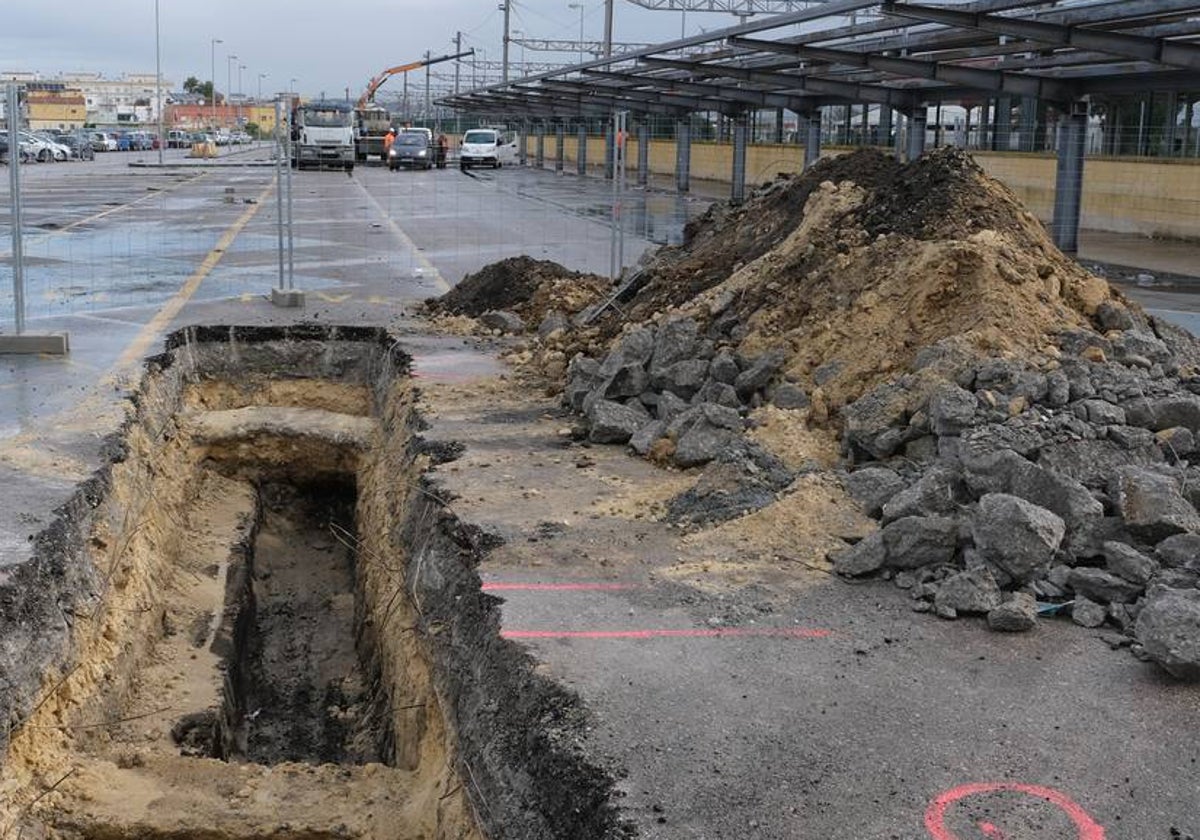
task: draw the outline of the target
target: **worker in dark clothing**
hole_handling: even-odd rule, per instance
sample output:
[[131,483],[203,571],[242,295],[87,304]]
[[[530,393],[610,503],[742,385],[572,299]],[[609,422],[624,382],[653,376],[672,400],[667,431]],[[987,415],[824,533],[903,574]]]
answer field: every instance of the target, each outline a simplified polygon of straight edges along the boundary
[[448,154],[448,139],[444,133],[440,133],[437,138],[436,143],[436,164],[437,168],[441,169],[446,167]]

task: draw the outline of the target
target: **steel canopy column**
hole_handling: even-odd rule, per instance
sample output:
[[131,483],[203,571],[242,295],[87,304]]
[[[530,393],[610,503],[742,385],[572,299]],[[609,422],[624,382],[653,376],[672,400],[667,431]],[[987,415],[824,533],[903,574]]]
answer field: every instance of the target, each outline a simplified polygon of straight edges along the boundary
[[923,106],[919,106],[910,112],[908,117],[909,125],[907,148],[907,161],[913,162],[923,154],[925,146],[927,119],[927,109]]
[[1038,108],[1037,100],[1032,97],[1022,97],[1019,114],[1020,124],[1020,134],[1019,147],[1020,151],[1029,152],[1035,150],[1035,139],[1037,126]]
[[587,141],[588,139],[586,122],[579,124],[577,132],[577,173],[581,176],[586,175],[587,157]]
[[1011,146],[1012,122],[1012,97],[997,97],[996,106],[994,141],[993,148],[998,151],[1009,151]]
[[690,162],[691,140],[691,127],[690,118],[686,118],[676,121],[676,188],[679,193],[687,193],[690,188]]
[[812,112],[798,114],[800,130],[804,137],[805,148],[804,157],[804,169],[807,169],[819,160],[821,140],[821,126],[820,113],[819,109]]
[[887,147],[891,146],[892,121],[892,108],[887,105],[881,105],[876,142],[876,145]]
[[1057,155],[1057,173],[1052,228],[1053,239],[1060,250],[1067,254],[1077,253],[1080,218],[1084,159],[1087,132],[1088,102],[1077,101],[1070,104],[1069,116],[1064,120]]
[[615,172],[614,163],[614,146],[615,142],[614,125],[614,120],[611,119],[606,121],[605,128],[605,180],[612,180]]
[[565,123],[562,121],[558,121],[555,126],[556,136],[555,172],[560,173],[564,172],[565,156]]
[[543,169],[545,164],[545,126],[544,122],[538,121],[536,128],[535,165],[537,169]]
[[784,130],[785,114],[783,108],[777,108],[775,114],[774,141],[777,144],[782,145],[784,141]]
[[521,122],[520,135],[520,141],[518,147],[518,155],[519,163],[522,167],[527,165],[528,157],[527,143],[529,134],[529,121],[525,119]]
[[750,124],[750,116],[748,112],[743,111],[734,116],[732,137],[733,145],[731,181],[731,202],[738,205],[744,200],[745,192],[747,147],[749,138]]
[[637,170],[637,185],[642,186],[648,185],[649,165],[649,148],[650,144],[648,118],[643,117],[637,125],[637,141],[638,147]]

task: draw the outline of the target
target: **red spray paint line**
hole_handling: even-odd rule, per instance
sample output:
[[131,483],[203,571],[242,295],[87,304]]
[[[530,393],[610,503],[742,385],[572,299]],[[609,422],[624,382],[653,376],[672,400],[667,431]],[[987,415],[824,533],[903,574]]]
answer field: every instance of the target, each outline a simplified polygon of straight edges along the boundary
[[771,637],[812,639],[828,637],[832,634],[830,630],[815,628],[694,628],[690,629],[661,629],[594,631],[551,631],[507,630],[501,631],[501,636],[508,639],[592,639],[596,640],[619,639],[692,638],[726,638]]
[[595,582],[587,583],[530,583],[508,582],[484,582],[481,587],[483,591],[548,591],[552,592],[575,591],[614,591],[625,590],[634,588],[632,584]]
[[[925,813],[925,826],[933,840],[960,840],[945,825],[946,812],[952,804],[966,797],[1003,791],[1019,792],[1044,800],[1056,806],[1068,816],[1076,827],[1078,840],[1105,840],[1105,830],[1083,808],[1064,794],[1052,788],[1022,783],[994,782],[965,784],[944,792],[934,799]],[[977,823],[978,827],[990,838],[1003,839],[1004,835],[992,823]]]

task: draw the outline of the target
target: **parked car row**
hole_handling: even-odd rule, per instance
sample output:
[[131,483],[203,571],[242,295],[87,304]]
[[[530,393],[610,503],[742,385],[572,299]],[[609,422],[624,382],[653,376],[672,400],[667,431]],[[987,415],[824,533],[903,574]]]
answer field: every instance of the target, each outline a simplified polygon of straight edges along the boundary
[[188,148],[196,143],[212,143],[216,145],[241,145],[253,142],[253,138],[247,133],[243,131],[227,132],[222,131],[212,132],[191,132],[179,130],[172,130],[167,133],[167,148]]

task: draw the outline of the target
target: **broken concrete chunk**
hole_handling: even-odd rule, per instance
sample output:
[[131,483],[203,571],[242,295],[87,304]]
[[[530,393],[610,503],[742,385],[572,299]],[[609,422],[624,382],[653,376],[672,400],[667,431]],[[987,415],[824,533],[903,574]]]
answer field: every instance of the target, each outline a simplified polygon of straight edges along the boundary
[[853,499],[859,503],[868,516],[878,518],[881,514],[883,506],[894,496],[905,488],[905,481],[895,471],[882,467],[865,467],[849,474],[846,479],[847,491]]
[[607,379],[599,390],[603,398],[613,400],[634,396],[639,396],[647,387],[649,383],[649,377],[642,365],[635,363],[628,363],[623,365]]
[[836,573],[849,576],[857,576],[869,574],[877,571],[883,567],[886,557],[882,534],[880,531],[874,531],[854,545],[831,554],[830,559]]
[[954,385],[948,384],[935,392],[930,399],[928,407],[930,426],[936,435],[958,435],[973,425],[978,402],[974,394]]
[[708,374],[713,380],[731,385],[735,382],[740,370],[732,354],[727,351],[721,351],[714,356],[709,364]]
[[847,441],[880,460],[891,456],[903,442],[903,434],[899,429],[907,424],[908,390],[898,383],[886,383],[871,390],[843,408],[844,431]]
[[1073,568],[1068,578],[1068,586],[1078,594],[1098,603],[1130,603],[1136,600],[1145,588],[1141,585],[1133,583],[1101,569],[1086,567]]
[[667,421],[659,419],[645,423],[633,433],[629,441],[630,446],[637,455],[646,456],[654,443],[666,435]]
[[778,408],[790,410],[807,408],[810,404],[810,398],[803,388],[793,383],[784,383],[777,385],[772,394],[772,402]]
[[1151,398],[1138,398],[1125,403],[1128,424],[1156,431],[1176,426],[1183,426],[1194,432],[1200,431],[1200,396],[1192,394],[1176,394],[1165,397]]
[[707,380],[708,362],[701,359],[687,359],[675,363],[662,369],[655,371],[651,378],[651,384],[655,389],[672,392],[684,399],[688,399],[698,392]]
[[913,485],[899,492],[884,504],[882,510],[882,520],[886,523],[903,517],[952,513],[957,510],[964,493],[959,475],[948,469],[943,467],[935,467],[927,472]]
[[738,394],[743,400],[747,400],[752,394],[766,387],[782,367],[787,357],[784,350],[774,350],[766,353],[756,359],[751,366],[739,373],[734,382],[734,386]]
[[1135,632],[1145,654],[1175,677],[1190,680],[1200,679],[1200,590],[1192,589],[1181,590],[1155,586],[1148,592],[1145,604],[1137,617]]
[[736,409],[741,406],[741,402],[733,386],[714,380],[710,378],[692,399],[697,403],[711,403]]
[[678,362],[695,358],[695,351],[699,333],[698,325],[692,318],[683,318],[670,321],[660,327],[655,337],[652,354],[648,361],[651,373],[656,374]]
[[649,360],[654,348],[654,334],[647,328],[640,327],[623,335],[601,364],[597,374],[601,379],[606,379],[616,373],[620,368],[631,364],[644,366]]
[[600,399],[593,402],[587,414],[590,425],[589,440],[596,443],[626,443],[646,422],[647,416],[644,410],[640,412],[629,406],[609,400]]
[[1065,533],[1065,524],[1059,516],[1050,511],[1012,495],[996,493],[983,496],[972,524],[972,532],[976,546],[986,559],[1020,583],[1025,583],[1044,574],[1051,564]]
[[987,621],[990,629],[1000,632],[1025,632],[1034,628],[1037,621],[1037,604],[1035,598],[1030,593],[1018,591],[1013,593],[1004,601],[987,613]]
[[1108,570],[1119,577],[1134,584],[1145,586],[1158,569],[1158,563],[1125,543],[1110,540],[1103,543],[1102,549],[1106,560]]
[[689,408],[688,403],[681,398],[668,391],[658,395],[656,406],[656,412],[658,419],[670,422],[671,421]]
[[1157,544],[1155,548],[1155,556],[1165,567],[1200,572],[1200,534],[1184,533],[1169,537]]
[[989,570],[982,566],[967,570],[951,576],[941,582],[934,600],[935,608],[938,612],[947,607],[959,613],[986,613],[999,605],[1002,597],[1000,588]]
[[1073,621],[1081,626],[1089,628],[1096,628],[1103,625],[1107,617],[1107,611],[1104,605],[1095,602],[1083,596],[1078,596],[1074,599],[1071,616]]
[[953,518],[936,516],[926,517],[911,516],[899,519],[887,525],[882,532],[886,553],[886,566],[898,569],[911,569],[933,564],[949,563],[953,560],[958,542],[958,524]]
[[1055,513],[1072,529],[1079,527],[1086,521],[1103,516],[1103,505],[1083,485],[1069,477],[1057,474],[1024,459],[1011,463],[1012,470],[1008,492]]
[[526,327],[524,320],[518,314],[505,310],[492,310],[483,313],[479,318],[480,322],[489,329],[498,330],[503,333],[516,334],[524,332]]
[[1122,467],[1117,470],[1110,489],[1110,494],[1118,511],[1133,535],[1149,543],[1157,543],[1174,534],[1200,531],[1200,515],[1182,495],[1177,482],[1169,476],[1140,467]]
[[1196,450],[1196,439],[1192,431],[1185,427],[1175,426],[1155,433],[1155,440],[1162,449],[1170,462],[1177,463]]
[[1134,328],[1134,321],[1127,308],[1116,304],[1110,301],[1103,301],[1097,307],[1095,314],[1096,321],[1103,331],[1118,330],[1128,330]]
[[737,439],[736,434],[727,429],[715,426],[702,417],[698,422],[690,424],[677,440],[673,460],[676,465],[685,468],[702,465],[712,460]]
[[1126,412],[1121,407],[1100,399],[1088,399],[1080,402],[1079,407],[1084,411],[1084,419],[1093,424],[1100,425],[1126,425]]

